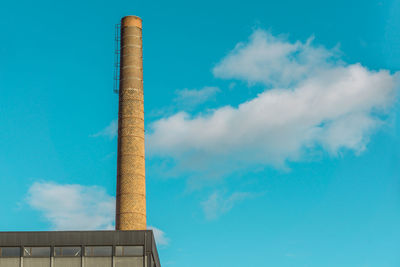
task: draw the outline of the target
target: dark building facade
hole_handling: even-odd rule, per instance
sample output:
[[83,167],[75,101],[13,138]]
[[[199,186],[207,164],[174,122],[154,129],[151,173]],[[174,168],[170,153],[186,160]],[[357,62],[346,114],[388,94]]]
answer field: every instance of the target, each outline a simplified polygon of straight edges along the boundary
[[65,231],[43,232],[0,232],[0,267],[161,267],[153,233],[151,230],[136,230],[134,231]]

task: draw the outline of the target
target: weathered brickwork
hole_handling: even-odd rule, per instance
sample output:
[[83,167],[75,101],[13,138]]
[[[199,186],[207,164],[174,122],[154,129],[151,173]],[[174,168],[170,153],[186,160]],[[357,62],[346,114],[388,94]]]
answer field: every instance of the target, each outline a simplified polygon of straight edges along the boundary
[[144,125],[143,86],[142,32],[142,26],[140,18],[133,16],[123,17],[121,24],[121,45],[119,101],[118,140],[117,194],[116,217],[116,230],[146,230],[146,202],[145,169]]

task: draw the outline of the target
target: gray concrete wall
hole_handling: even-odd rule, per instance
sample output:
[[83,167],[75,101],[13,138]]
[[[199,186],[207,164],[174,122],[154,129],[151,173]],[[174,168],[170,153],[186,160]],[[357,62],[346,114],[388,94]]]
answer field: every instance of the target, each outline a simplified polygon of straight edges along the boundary
[[54,260],[54,267],[81,267],[81,257],[69,257],[61,258],[55,257]]
[[115,257],[115,267],[143,267],[143,257]]
[[23,266],[26,267],[50,267],[50,258],[24,258],[23,261]]
[[112,265],[112,257],[86,257],[83,259],[84,265],[86,267],[111,267]]
[[19,267],[20,265],[20,258],[0,258],[0,267]]
[[[112,266],[112,257],[84,257],[83,259],[84,267],[143,267],[144,261],[144,257],[114,257],[114,261],[115,265]],[[53,257],[53,267],[81,267],[81,257]],[[24,258],[23,263],[24,261],[23,267],[43,267],[50,266],[50,258]],[[0,258],[0,267],[20,267],[20,258]]]
[[[156,263],[156,267],[160,267],[158,255],[153,233],[152,231],[147,230],[145,231],[65,231],[43,232],[0,232],[0,247],[48,247],[71,246],[143,246],[145,256],[153,254]],[[19,257],[12,258],[4,257],[0,257],[0,267],[14,267],[15,265],[19,266]],[[24,263],[23,267],[36,267],[37,261],[43,261],[43,259],[25,257],[24,259]],[[49,266],[50,262],[49,257],[44,260],[44,265],[40,265],[39,267],[44,267]],[[145,262],[145,267],[152,267],[149,262]],[[55,257],[52,262],[59,260],[63,259]],[[124,264],[123,259],[120,264]],[[109,262],[111,263],[111,257]]]

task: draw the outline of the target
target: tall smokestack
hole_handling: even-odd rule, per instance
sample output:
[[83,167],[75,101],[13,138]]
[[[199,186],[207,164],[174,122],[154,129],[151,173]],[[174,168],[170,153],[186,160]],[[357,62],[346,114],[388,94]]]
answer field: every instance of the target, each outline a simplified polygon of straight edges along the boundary
[[116,230],[146,230],[146,208],[145,165],[144,128],[143,83],[142,44],[142,21],[139,17],[133,16],[128,16],[121,19],[120,64],[119,109],[118,126],[118,147],[117,180],[116,217]]

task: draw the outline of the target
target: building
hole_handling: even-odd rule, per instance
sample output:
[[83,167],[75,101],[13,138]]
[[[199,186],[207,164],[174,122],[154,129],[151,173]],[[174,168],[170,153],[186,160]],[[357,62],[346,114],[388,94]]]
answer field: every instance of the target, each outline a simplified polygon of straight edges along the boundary
[[152,230],[137,230],[135,231],[64,231],[42,232],[0,232],[0,267],[161,267]]
[[143,83],[142,46],[142,20],[134,15],[122,18],[117,41],[119,46],[117,63],[118,70],[117,81],[119,85],[118,146],[116,211],[116,231],[65,231],[43,232],[0,232],[0,267],[161,267],[152,230],[146,230],[146,204],[144,132]]

